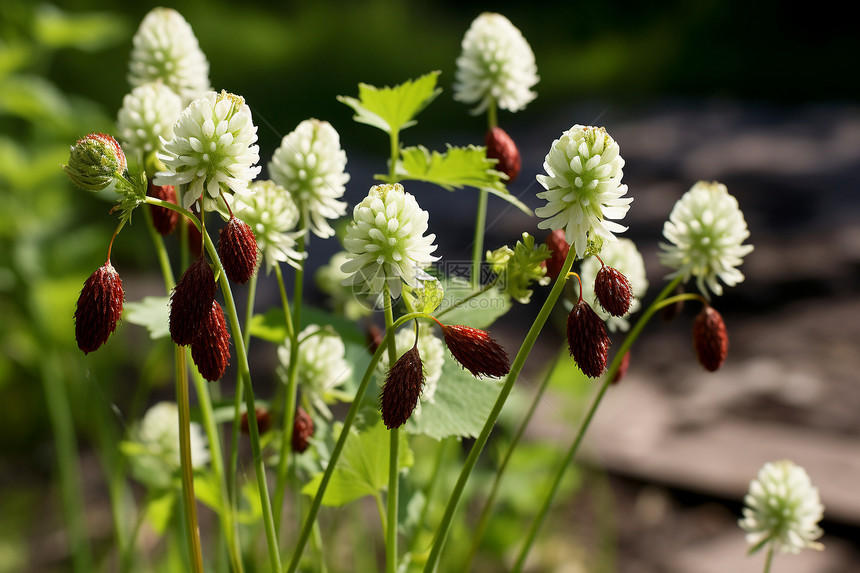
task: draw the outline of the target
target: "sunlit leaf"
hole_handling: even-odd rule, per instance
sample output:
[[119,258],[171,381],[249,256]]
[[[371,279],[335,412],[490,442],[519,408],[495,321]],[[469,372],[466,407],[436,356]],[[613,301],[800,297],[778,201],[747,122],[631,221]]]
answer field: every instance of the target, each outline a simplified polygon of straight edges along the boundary
[[[388,486],[390,433],[378,418],[376,422],[359,432],[352,430],[346,441],[342,452],[322,500],[322,504],[328,506],[342,506],[368,495],[375,495]],[[398,457],[399,468],[408,468],[413,464],[413,455],[408,443],[406,433],[402,431],[399,436]],[[302,489],[302,493],[311,496],[315,496],[324,475],[319,473]]]
[[153,340],[169,336],[169,297],[146,297],[139,302],[126,302],[124,306],[124,320],[130,323],[145,327],[149,332],[150,336]]
[[95,51],[118,43],[129,36],[130,30],[126,20],[115,14],[103,12],[66,13],[51,4],[40,4],[35,12],[34,31],[36,38],[44,45],[53,48],[63,48],[72,47],[89,51]]
[[396,86],[380,88],[363,83],[359,83],[359,97],[339,96],[338,100],[354,109],[355,113],[354,120],[377,128],[390,134],[396,133],[416,123],[414,117],[435,99],[441,91],[436,85],[440,72],[435,71],[413,80],[409,80]]

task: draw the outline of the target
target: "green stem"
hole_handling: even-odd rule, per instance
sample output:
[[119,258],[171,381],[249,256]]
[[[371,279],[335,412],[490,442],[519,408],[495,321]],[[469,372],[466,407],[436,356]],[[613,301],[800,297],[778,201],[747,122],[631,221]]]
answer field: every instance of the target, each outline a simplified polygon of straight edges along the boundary
[[344,420],[342,429],[332,452],[316,493],[304,521],[302,529],[289,565],[287,569],[288,573],[292,573],[296,571],[315,522],[323,497],[336,467],[337,463],[360,407],[361,402],[383,352],[386,348],[388,338],[393,337],[395,329],[410,320],[421,318],[429,320],[435,320],[430,316],[424,313],[415,312],[404,315],[394,322],[392,329],[385,332],[385,339],[373,355],[357,390],[356,394]]
[[537,338],[561,293],[569,271],[576,257],[575,250],[571,249],[551,291],[515,357],[509,373],[491,412],[471,449],[454,489],[451,494],[424,569],[425,573],[432,573],[436,567],[456,509],[471,473],[489,436]]
[[431,476],[424,490],[424,502],[418,519],[415,526],[415,531],[409,543],[408,551],[413,557],[417,548],[420,535],[426,521],[427,515],[431,506],[431,499],[440,476],[447,444],[451,440],[443,439],[439,445]]
[[[229,489],[224,477],[223,468],[224,468],[220,437],[214,419],[214,415],[208,387],[202,377],[195,374],[194,378],[204,426],[210,446],[211,466],[221,490],[223,508],[220,515],[228,548],[234,571],[240,572],[244,571],[241,558],[241,552],[238,540],[238,534],[234,520],[233,506],[229,504]],[[154,226],[149,208],[144,210],[145,218],[161,269],[166,291],[169,295],[175,285],[175,279],[163,239]],[[250,291],[249,300],[253,301],[253,290]],[[183,354],[187,357],[187,352],[183,348]],[[255,274],[251,281],[257,280]]]
[[655,312],[664,306],[674,303],[679,296],[685,298],[696,295],[681,295],[664,300],[676,287],[682,281],[681,277],[677,277],[666,286],[647,310],[640,317],[616,353],[607,372],[604,377],[600,388],[576,433],[575,437],[556,473],[542,505],[528,533],[513,570],[515,572],[521,571],[530,550],[548,512],[565,472],[571,463],[598,408],[606,391],[611,384],[624,356],[628,351]]
[[388,183],[394,183],[396,180],[396,167],[400,152],[399,147],[399,131],[393,131],[390,135],[390,153]]
[[763,573],[770,573],[771,566],[774,553],[774,549],[773,544],[770,544],[768,550],[766,557]]
[[482,187],[479,192],[479,197],[476,215],[473,244],[472,261],[472,286],[475,291],[480,287],[481,264],[483,260],[484,238],[486,222],[486,215],[488,199],[488,191]]
[[[231,431],[230,465],[228,469],[228,495],[234,508],[238,502],[237,489],[238,455],[241,430],[241,408],[244,397],[244,386],[241,374],[237,371],[234,395],[234,413]],[[249,325],[252,319],[257,288],[258,274],[253,274],[249,280],[245,314],[245,324]],[[245,328],[242,341],[247,355],[250,343],[250,328]]]
[[[273,573],[281,573],[281,564],[273,517],[260,441],[259,432],[255,411],[255,402],[247,353],[243,344],[236,344],[237,362],[237,368],[244,382],[244,394],[248,418],[249,434],[258,488],[260,495],[270,563]],[[227,314],[235,340],[244,340],[229,282],[219,260],[215,246],[207,233],[203,233],[203,238],[206,249],[218,270]]]
[[[297,398],[299,351],[298,335],[301,329],[301,309],[303,297],[303,278],[304,258],[295,273],[293,309],[291,314],[280,266],[276,266],[276,271],[285,317],[287,323],[290,348],[290,358],[288,369],[287,386],[285,390],[284,405],[282,413],[282,424],[281,441],[274,504],[276,533],[280,533],[280,529],[287,479],[290,456],[292,452],[292,436],[294,428]],[[305,242],[304,233],[298,239],[296,250],[299,254],[303,254]],[[304,225],[301,219],[298,227],[303,229]]]
[[497,101],[492,97],[488,106],[487,111],[488,127],[490,130],[498,126],[497,113]]
[[387,515],[385,506],[381,496],[378,492],[374,492],[374,497],[379,515],[383,531],[383,534],[387,536]]
[[466,564],[465,570],[470,571],[479,549],[481,540],[484,534],[503,478],[513,453],[531,420],[552,376],[563,354],[559,352],[544,377],[542,382],[531,403],[529,409],[518,427],[495,474],[493,483],[472,536],[472,546]]
[[[398,464],[399,428],[394,427],[390,431],[389,472],[387,502],[387,526],[385,530],[386,534],[386,573],[395,573],[397,568],[397,541],[398,491],[399,468]],[[386,333],[394,333],[393,323],[394,324],[392,303],[389,284],[385,281],[383,290]],[[397,359],[395,336],[387,336],[387,347],[389,359],[389,365],[393,367]]]
[[179,415],[180,459],[183,505],[185,518],[184,522],[192,570],[196,573],[203,573],[203,561],[200,540],[193,480],[193,468],[191,456],[190,435],[190,404],[186,360],[186,351],[183,347],[175,346],[176,364],[176,392]]
[[78,452],[73,417],[66,386],[64,382],[64,370],[58,362],[58,358],[52,351],[48,351],[40,362],[41,376],[48,414],[53,434],[62,504],[66,521],[69,547],[72,557],[73,572],[78,573],[85,573],[93,571],[93,561],[88,539],[83,501],[81,479],[78,466]]

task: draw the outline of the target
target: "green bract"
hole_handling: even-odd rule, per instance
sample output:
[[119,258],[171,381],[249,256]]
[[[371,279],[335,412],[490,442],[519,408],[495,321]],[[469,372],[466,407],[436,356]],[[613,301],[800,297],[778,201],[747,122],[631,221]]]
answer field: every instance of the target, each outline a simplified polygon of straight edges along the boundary
[[518,241],[514,249],[504,246],[494,251],[488,251],[486,257],[494,273],[499,275],[503,290],[507,292],[517,301],[524,304],[529,303],[532,293],[530,286],[531,282],[535,281],[541,285],[549,284],[550,278],[546,276],[546,269],[541,263],[550,257],[549,249],[545,244],[541,244],[535,249],[534,238],[527,233],[523,233],[522,240]]

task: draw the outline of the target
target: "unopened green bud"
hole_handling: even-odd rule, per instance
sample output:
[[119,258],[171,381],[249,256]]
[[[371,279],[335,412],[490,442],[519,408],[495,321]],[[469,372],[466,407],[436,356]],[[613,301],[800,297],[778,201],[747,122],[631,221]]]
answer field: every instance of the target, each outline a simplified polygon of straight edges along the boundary
[[126,171],[127,165],[125,154],[115,139],[108,135],[100,133],[92,133],[77,141],[70,151],[69,164],[63,166],[63,169],[75,185],[82,189],[92,191],[98,191],[105,188],[119,175]]

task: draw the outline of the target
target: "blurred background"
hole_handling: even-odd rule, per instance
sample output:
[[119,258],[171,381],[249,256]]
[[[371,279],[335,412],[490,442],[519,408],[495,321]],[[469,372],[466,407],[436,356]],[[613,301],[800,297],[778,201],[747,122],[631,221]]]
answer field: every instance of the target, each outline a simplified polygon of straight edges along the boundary
[[[382,133],[351,121],[351,111],[334,97],[356,94],[358,82],[387,86],[439,69],[442,94],[401,137],[405,145],[481,144],[486,120],[453,100],[451,87],[461,40],[472,19],[485,9],[500,12],[520,28],[535,52],[539,75],[538,98],[519,114],[500,113],[499,122],[520,146],[524,170],[509,190],[534,209],[537,205],[535,177],[553,140],[574,123],[604,125],[620,144],[633,203],[626,223],[644,256],[653,290],[665,273],[655,257],[663,223],[677,198],[699,179],[722,181],[741,203],[756,249],[742,268],[748,279],[715,303],[727,320],[732,342],[728,364],[717,374],[699,372],[688,337],[693,308],[672,324],[651,324],[635,350],[629,376],[610,395],[588,438],[581,483],[547,525],[534,571],[592,571],[594,554],[607,555],[600,568],[623,572],[760,571],[760,558],[746,558],[742,531],[735,524],[748,483],[763,463],[788,457],[807,468],[825,503],[825,551],[775,561],[779,571],[837,572],[860,568],[860,497],[855,493],[860,474],[860,300],[860,76],[856,73],[860,44],[855,22],[826,6],[791,11],[782,1],[464,3],[395,0],[235,3],[213,0],[172,3],[190,23],[210,64],[212,86],[243,95],[254,113],[264,167],[283,136],[308,116],[329,120],[340,133],[352,176],[345,199],[356,204],[385,167],[387,144]],[[131,37],[153,2],[118,4],[107,0],[44,3],[4,0],[0,6],[0,451],[0,572],[68,570],[69,552],[60,500],[78,495],[57,485],[57,458],[76,451],[89,534],[98,543],[109,543],[110,514],[100,467],[111,462],[98,444],[121,431],[138,398],[142,378],[170,398],[170,349],[152,352],[141,329],[126,325],[111,339],[112,351],[83,357],[74,344],[73,309],[84,279],[101,264],[114,224],[109,201],[73,188],[60,169],[74,140],[92,131],[111,132],[124,94]],[[446,260],[469,260],[476,192],[414,187]],[[138,224],[121,234],[112,257],[126,284],[128,301],[160,291],[154,257]],[[516,240],[524,230],[544,239],[534,219],[491,198],[486,246],[491,249]],[[559,382],[530,434],[567,443],[578,418]],[[516,348],[545,291],[529,307],[516,309],[496,328],[505,345]],[[519,388],[524,396],[534,389],[529,380],[559,347],[559,335],[546,331]],[[339,247],[332,241],[310,241],[311,269]],[[590,515],[613,514],[595,535]],[[260,291],[260,307],[277,302],[275,292]]]

